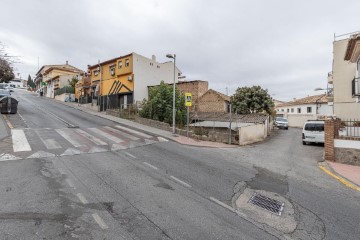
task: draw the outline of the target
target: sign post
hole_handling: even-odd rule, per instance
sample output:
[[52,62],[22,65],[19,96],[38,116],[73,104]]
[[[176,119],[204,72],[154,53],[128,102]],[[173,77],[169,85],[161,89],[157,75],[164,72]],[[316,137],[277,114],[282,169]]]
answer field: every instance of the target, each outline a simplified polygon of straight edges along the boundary
[[189,137],[189,107],[193,106],[192,105],[192,94],[190,93],[185,93],[185,105],[187,108],[187,137]]

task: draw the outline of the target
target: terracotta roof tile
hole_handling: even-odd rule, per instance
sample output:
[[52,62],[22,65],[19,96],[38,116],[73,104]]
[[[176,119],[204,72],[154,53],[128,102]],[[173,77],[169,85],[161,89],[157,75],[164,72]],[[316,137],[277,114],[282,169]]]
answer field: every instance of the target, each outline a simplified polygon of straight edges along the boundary
[[321,103],[326,103],[328,102],[326,94],[322,94],[320,95],[316,95],[294,100],[283,104],[280,104],[276,107],[284,107],[298,105],[310,104]]

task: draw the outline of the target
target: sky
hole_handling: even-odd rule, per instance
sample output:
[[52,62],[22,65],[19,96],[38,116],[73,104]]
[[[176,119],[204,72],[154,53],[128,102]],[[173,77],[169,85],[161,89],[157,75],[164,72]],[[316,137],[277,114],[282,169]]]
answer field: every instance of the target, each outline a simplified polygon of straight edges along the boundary
[[176,64],[188,80],[208,80],[210,88],[231,95],[240,87],[258,85],[266,89],[273,98],[285,101],[322,93],[313,91],[316,88],[327,88],[327,74],[332,68],[332,47],[334,36],[359,31],[360,10],[360,1],[354,0],[341,1],[329,0],[300,1],[280,0],[136,0],[61,0],[1,0],[0,29],[0,40],[10,55],[18,56],[19,62],[14,65],[15,73],[26,79],[29,75],[34,76],[40,66],[50,64],[63,64],[67,61],[72,65],[85,71],[88,64],[93,64],[133,52],[150,58],[154,54],[160,63],[170,60],[165,57],[167,53],[176,54]]

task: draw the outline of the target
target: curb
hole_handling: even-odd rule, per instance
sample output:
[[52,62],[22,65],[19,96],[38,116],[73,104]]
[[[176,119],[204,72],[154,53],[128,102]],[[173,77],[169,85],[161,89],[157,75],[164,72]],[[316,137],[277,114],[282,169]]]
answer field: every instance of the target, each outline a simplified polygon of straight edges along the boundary
[[320,169],[332,177],[339,181],[346,186],[352,189],[360,192],[360,186],[359,186],[351,181],[347,179],[339,174],[325,162],[321,162],[323,163],[319,163],[318,165]]

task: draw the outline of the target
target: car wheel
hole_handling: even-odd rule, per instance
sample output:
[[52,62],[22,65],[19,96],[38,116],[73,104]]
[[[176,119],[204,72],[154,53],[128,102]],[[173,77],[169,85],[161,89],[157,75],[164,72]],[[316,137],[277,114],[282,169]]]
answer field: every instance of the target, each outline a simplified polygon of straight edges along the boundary
[[287,130],[288,130],[288,128],[284,128]]
[[306,145],[306,142],[304,141],[301,142],[303,143],[301,144]]

